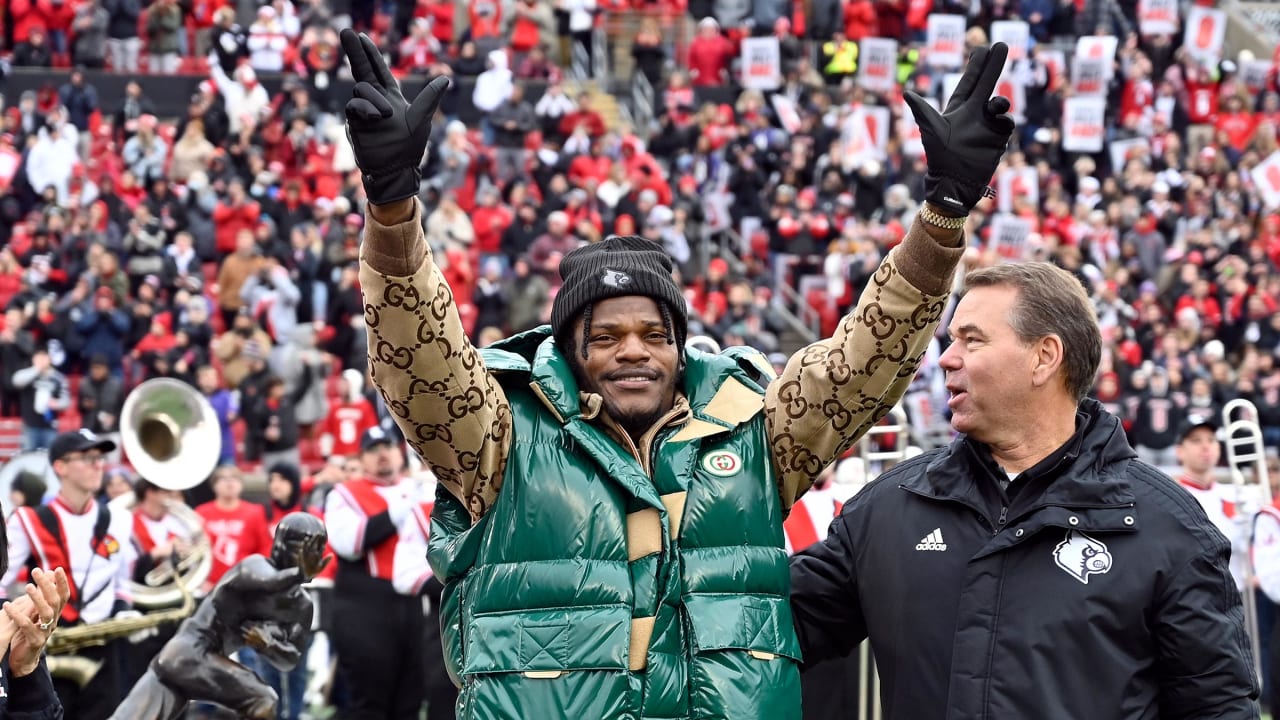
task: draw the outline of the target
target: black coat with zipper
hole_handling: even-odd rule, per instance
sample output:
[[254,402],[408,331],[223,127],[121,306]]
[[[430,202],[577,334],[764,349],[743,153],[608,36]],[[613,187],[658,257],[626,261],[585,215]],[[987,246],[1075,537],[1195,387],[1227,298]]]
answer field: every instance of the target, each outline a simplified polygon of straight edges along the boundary
[[882,683],[881,696],[887,720],[1035,719],[1040,720],[1257,719],[1255,683],[1240,598],[1228,569],[1229,546],[1193,498],[1166,476],[1137,460],[1117,419],[1086,399],[1077,417],[1077,434],[1055,453],[1014,480],[1012,496],[1000,487],[1001,472],[984,447],[966,437],[894,467],[848,502],[825,541],[792,558],[792,606],[806,663],[847,653],[869,634]]

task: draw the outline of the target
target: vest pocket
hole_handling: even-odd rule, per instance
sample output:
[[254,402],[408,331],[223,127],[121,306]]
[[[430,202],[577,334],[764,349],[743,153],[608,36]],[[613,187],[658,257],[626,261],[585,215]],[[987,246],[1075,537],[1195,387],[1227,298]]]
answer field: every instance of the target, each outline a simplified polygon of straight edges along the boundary
[[785,598],[766,595],[697,594],[684,597],[692,651],[689,666],[689,701],[697,720],[800,720],[799,645],[793,627],[789,603]]
[[695,653],[731,649],[748,651],[749,657],[764,660],[779,656],[798,661],[801,657],[797,638],[795,634],[789,602],[781,597],[765,595],[694,594],[685,597],[685,607],[692,632]]
[[466,645],[464,675],[488,673],[530,673],[533,678],[555,678],[560,673],[576,670],[626,670],[628,666],[628,650],[632,611],[627,606],[594,606],[581,608],[559,608],[475,615],[470,620],[465,638]]

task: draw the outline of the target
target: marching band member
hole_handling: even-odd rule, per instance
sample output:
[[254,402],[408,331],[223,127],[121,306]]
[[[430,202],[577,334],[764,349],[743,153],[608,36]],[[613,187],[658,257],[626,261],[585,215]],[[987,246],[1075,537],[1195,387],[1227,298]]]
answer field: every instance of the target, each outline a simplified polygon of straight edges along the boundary
[[1189,414],[1180,426],[1174,451],[1181,469],[1176,481],[1201,505],[1212,522],[1231,544],[1231,572],[1238,589],[1244,590],[1244,562],[1247,549],[1247,530],[1241,526],[1234,495],[1234,487],[1216,482],[1214,473],[1221,455],[1221,448],[1216,433],[1218,425],[1211,415]]
[[[365,431],[360,443],[363,475],[340,484],[326,497],[325,522],[331,547],[339,558],[334,590],[334,623],[332,640],[338,656],[338,671],[344,678],[351,696],[347,720],[394,720],[418,716],[423,700],[421,669],[423,665],[423,612],[420,598],[398,593],[394,583],[399,531],[407,522],[417,501],[412,497],[413,485],[404,481],[401,437],[376,426]],[[348,622],[346,618],[362,618],[361,622]]]
[[[1252,552],[1257,585],[1267,602],[1280,605],[1280,457],[1269,450],[1265,462],[1272,501],[1270,505],[1262,507],[1254,518]],[[1273,622],[1269,638],[1265,634],[1259,640],[1268,651],[1271,659],[1268,675],[1265,679],[1265,689],[1269,697],[1263,698],[1273,715],[1280,709],[1280,653],[1280,623]]]
[[[53,470],[60,482],[59,495],[47,506],[20,508],[8,519],[8,567],[0,581],[0,589],[9,587],[20,569],[30,562],[47,569],[63,568],[67,576],[70,596],[59,617],[64,625],[97,623],[131,609],[130,581],[136,557],[132,536],[132,517],[124,509],[112,508],[94,499],[102,488],[106,454],[115,450],[115,443],[84,429],[56,436],[47,452]],[[81,655],[102,662],[101,668],[83,689],[71,682],[54,681],[67,718],[82,720],[105,720],[126,694],[121,681],[126,640],[122,639],[81,651]]]
[[[393,583],[397,592],[406,595],[423,597],[425,690],[428,714],[426,720],[454,720],[457,691],[448,675],[445,667],[441,641],[438,610],[443,586],[434,576],[427,559],[427,541],[430,536],[430,519],[434,502],[428,500],[415,503],[398,531],[399,539],[396,548]],[[434,498],[437,484],[433,474],[426,470],[420,475],[422,486],[413,494],[419,498]]]
[[182,556],[190,548],[191,530],[169,511],[169,503],[183,503],[182,492],[161,488],[141,477],[133,487],[137,501],[133,514],[133,539],[138,555],[134,573],[134,579],[142,583],[151,570],[177,555]]

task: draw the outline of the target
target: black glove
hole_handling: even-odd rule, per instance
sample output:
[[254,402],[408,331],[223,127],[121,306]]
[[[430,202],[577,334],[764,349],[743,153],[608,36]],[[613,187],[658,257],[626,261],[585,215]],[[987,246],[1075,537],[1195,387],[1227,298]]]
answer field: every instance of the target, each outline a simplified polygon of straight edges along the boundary
[[925,181],[927,201],[937,207],[966,216],[988,190],[988,184],[1002,158],[1016,124],[1008,114],[1011,102],[1003,97],[990,98],[1004,67],[1008,52],[1007,44],[997,42],[991,48],[979,47],[971,54],[965,71],[949,101],[944,113],[940,114],[921,97],[908,91],[904,98],[920,128],[928,169]]
[[437,77],[427,85],[410,104],[403,95],[398,83],[389,71],[380,53],[367,36],[345,28],[341,33],[341,41],[348,58],[356,85],[345,109],[347,121],[346,127],[369,201],[377,206],[416,196],[420,188],[420,167],[431,132],[431,120],[451,82],[445,77]]

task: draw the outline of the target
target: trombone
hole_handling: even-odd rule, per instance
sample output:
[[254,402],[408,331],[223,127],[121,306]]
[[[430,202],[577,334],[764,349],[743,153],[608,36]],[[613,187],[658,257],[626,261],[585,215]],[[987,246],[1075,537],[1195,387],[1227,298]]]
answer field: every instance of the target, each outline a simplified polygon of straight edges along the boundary
[[1235,517],[1240,537],[1245,541],[1243,550],[1233,547],[1233,554],[1240,552],[1244,576],[1243,602],[1247,634],[1250,640],[1256,676],[1262,679],[1261,655],[1262,639],[1260,635],[1257,596],[1252,584],[1255,574],[1252,556],[1252,539],[1253,513],[1245,509],[1256,509],[1270,504],[1272,500],[1266,462],[1265,446],[1256,408],[1248,399],[1235,399],[1225,405],[1222,412],[1227,460],[1235,493],[1236,512]]

